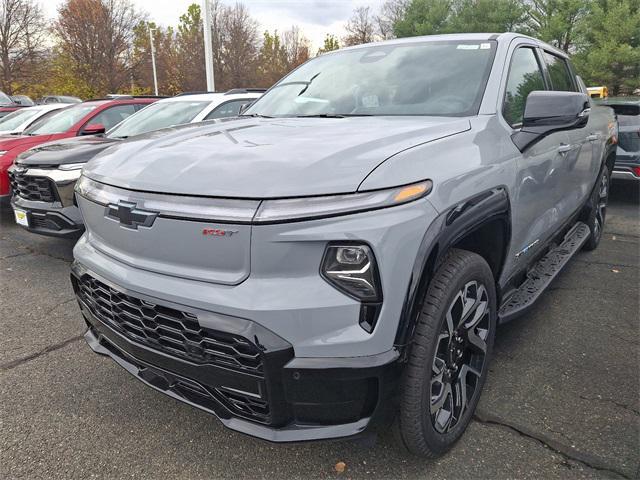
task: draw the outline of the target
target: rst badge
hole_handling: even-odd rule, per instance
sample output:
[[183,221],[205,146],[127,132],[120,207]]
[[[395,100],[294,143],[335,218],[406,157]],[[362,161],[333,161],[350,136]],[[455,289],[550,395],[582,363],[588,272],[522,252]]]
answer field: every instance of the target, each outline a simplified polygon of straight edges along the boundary
[[220,237],[230,237],[238,233],[238,230],[221,229],[215,228],[206,228],[202,229],[202,236]]

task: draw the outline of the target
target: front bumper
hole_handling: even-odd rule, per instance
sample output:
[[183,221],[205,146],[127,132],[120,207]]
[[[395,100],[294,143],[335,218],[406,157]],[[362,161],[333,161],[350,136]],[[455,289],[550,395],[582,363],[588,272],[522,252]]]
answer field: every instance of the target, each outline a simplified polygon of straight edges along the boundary
[[[159,391],[214,415],[231,429],[274,442],[289,442],[347,437],[359,434],[392,418],[390,406],[399,372],[398,353],[393,350],[374,356],[343,358],[296,358],[291,344],[251,320],[212,313],[162,301],[119,287],[75,262],[72,268],[72,280],[81,310],[89,328],[84,338],[96,353],[107,355],[140,380]],[[234,342],[234,358],[259,358],[259,369],[254,362],[231,363],[226,352],[231,351],[223,345],[231,337]],[[185,316],[181,323],[193,322],[194,317],[198,319],[199,333],[193,327],[185,329],[174,321],[177,310]],[[97,295],[87,295],[86,282],[99,285]],[[202,344],[207,352],[217,349],[212,356],[202,355]],[[103,302],[110,302],[110,309],[102,310]],[[114,311],[119,311],[119,320],[114,321]]]
[[11,200],[11,208],[26,211],[28,220],[28,227],[22,227],[31,232],[48,236],[67,238],[77,237],[85,230],[80,211],[75,205],[64,207],[57,202],[48,203],[44,202],[26,200],[20,197],[14,195]]
[[12,208],[26,211],[29,226],[25,228],[31,232],[49,236],[62,237],[78,237],[84,230],[84,226],[79,208],[74,204],[74,185],[81,171],[65,171],[54,169],[46,169],[28,168],[16,165],[9,170],[12,185],[13,195],[11,202]]

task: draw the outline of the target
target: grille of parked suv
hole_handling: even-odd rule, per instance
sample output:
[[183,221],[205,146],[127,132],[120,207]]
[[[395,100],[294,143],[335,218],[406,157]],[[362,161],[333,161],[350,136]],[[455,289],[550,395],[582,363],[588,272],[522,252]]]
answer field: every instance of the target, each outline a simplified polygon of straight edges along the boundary
[[11,187],[14,195],[17,195],[27,200],[48,202],[48,203],[56,201],[57,197],[53,183],[51,179],[45,177],[31,176],[21,173],[9,172]]
[[84,275],[78,283],[80,297],[98,319],[121,334],[130,339],[154,349],[177,356],[199,364],[211,364],[233,369],[263,377],[263,365],[260,351],[256,345],[242,337],[201,327],[196,316],[190,313],[154,304],[118,291],[88,275]]

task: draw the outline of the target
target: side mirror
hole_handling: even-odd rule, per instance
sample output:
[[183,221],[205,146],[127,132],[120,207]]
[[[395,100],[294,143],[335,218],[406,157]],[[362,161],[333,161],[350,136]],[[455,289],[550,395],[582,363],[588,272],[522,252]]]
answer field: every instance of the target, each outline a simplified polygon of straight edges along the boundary
[[241,105],[239,110],[238,115],[242,115],[254,102],[249,102]]
[[104,125],[99,123],[97,124],[90,124],[85,127],[80,134],[85,135],[90,135],[101,134],[105,133],[106,130]]
[[555,91],[532,91],[527,98],[524,113],[523,124],[521,130],[512,135],[512,139],[517,148],[522,152],[535,143],[551,133],[581,128],[587,124],[590,111],[590,104],[588,96],[584,93]]

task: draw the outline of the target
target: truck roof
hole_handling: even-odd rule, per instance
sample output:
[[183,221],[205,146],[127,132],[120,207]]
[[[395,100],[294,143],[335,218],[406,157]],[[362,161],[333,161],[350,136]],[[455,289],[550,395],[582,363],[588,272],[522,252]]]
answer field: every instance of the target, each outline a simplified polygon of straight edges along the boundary
[[364,44],[343,48],[342,49],[325,53],[330,54],[351,49],[355,49],[377,45],[387,45],[417,43],[428,41],[485,41],[494,40],[503,43],[507,43],[516,38],[525,38],[530,40],[542,47],[553,52],[562,57],[568,58],[567,53],[545,42],[530,36],[514,32],[496,33],[486,32],[488,33],[459,33],[419,36],[402,38]]

